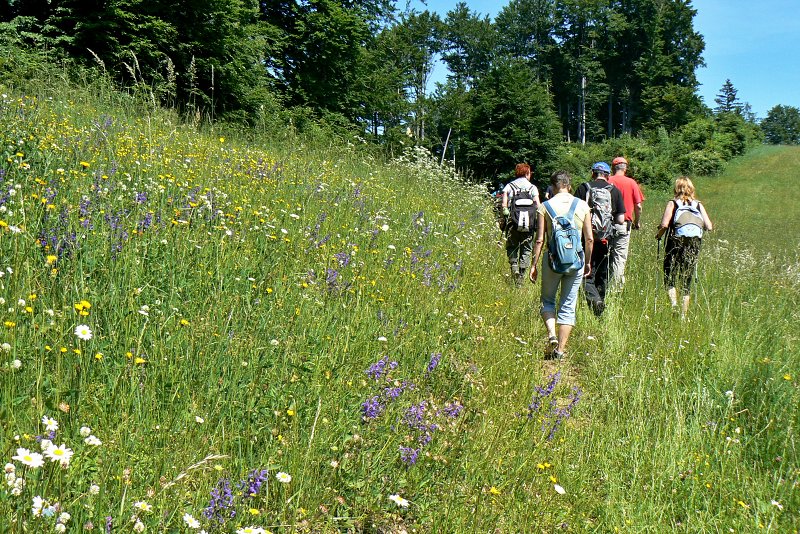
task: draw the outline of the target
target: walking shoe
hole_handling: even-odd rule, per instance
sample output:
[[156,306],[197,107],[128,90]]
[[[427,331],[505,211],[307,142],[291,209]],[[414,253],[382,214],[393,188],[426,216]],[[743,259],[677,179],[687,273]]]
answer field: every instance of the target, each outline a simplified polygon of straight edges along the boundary
[[556,336],[550,336],[548,339],[549,344],[551,349],[552,350],[556,349],[558,345],[558,340]]
[[563,358],[564,357],[564,353],[555,349],[553,349],[546,357],[545,355],[545,360],[559,360]]

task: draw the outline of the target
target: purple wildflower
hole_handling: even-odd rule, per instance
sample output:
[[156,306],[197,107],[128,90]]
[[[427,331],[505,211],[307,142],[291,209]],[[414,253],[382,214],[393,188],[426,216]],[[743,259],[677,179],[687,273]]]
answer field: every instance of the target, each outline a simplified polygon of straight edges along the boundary
[[255,469],[249,473],[247,479],[243,480],[238,483],[238,487],[243,490],[244,497],[255,497],[259,492],[264,482],[268,479],[269,471],[265,469],[261,470]]
[[105,530],[106,534],[108,534],[112,532],[113,524],[113,520],[112,516],[106,516],[105,521]]
[[412,429],[417,429],[421,427],[424,421],[424,418],[427,407],[427,401],[423,401],[418,405],[412,405],[408,407],[403,417],[403,422]]
[[398,386],[394,387],[386,386],[383,391],[385,397],[389,400],[393,401],[397,399],[402,393],[408,389],[415,389],[415,384],[404,381]]
[[426,375],[428,375],[434,371],[439,364],[442,354],[440,353],[432,353],[431,356],[430,361],[427,367],[426,371]]
[[454,403],[449,403],[444,407],[444,411],[446,416],[452,418],[457,418],[460,414],[464,407],[458,402],[452,402]]
[[204,516],[210,520],[216,520],[220,523],[224,523],[228,519],[235,517],[236,512],[233,508],[233,496],[230,484],[228,480],[223,478],[218,481],[217,485],[211,492],[211,499],[208,507],[203,512]]
[[326,282],[329,288],[330,289],[334,289],[337,285],[337,281],[340,273],[336,270],[329,267],[326,271]]
[[396,361],[389,361],[388,356],[385,356],[377,362],[373,364],[367,369],[366,374],[375,381],[377,381],[386,374],[390,370],[397,368],[398,364]]
[[540,409],[542,404],[543,399],[550,395],[554,390],[561,378],[561,373],[557,372],[549,377],[549,383],[545,386],[536,386],[534,395],[528,409],[528,418],[532,419]]
[[385,407],[380,401],[379,396],[374,396],[371,398],[366,400],[362,405],[362,410],[364,418],[369,420],[374,419],[380,416],[383,411]]
[[351,260],[351,256],[346,252],[340,252],[333,255],[337,260],[341,268],[342,267],[347,267]]
[[415,464],[419,455],[420,449],[416,449],[409,447],[400,446],[400,458],[406,465],[411,466]]
[[135,202],[139,204],[144,204],[147,200],[147,193],[145,192],[137,192],[135,196]]

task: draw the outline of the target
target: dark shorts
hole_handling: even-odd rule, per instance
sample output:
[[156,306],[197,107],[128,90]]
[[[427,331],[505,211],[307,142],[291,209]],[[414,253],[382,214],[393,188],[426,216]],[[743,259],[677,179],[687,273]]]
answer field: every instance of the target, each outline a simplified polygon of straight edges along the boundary
[[675,287],[681,287],[683,295],[689,295],[692,281],[696,266],[702,240],[698,237],[669,237],[666,243],[664,263],[664,283],[668,288]]

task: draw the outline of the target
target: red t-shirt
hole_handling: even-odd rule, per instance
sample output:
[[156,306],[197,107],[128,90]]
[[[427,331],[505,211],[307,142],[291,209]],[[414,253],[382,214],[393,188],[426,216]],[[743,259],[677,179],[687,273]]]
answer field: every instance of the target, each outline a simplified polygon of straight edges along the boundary
[[644,197],[638,184],[634,179],[623,175],[612,175],[609,179],[609,183],[613,184],[621,191],[625,208],[625,221],[633,221],[633,211],[636,204],[643,202]]

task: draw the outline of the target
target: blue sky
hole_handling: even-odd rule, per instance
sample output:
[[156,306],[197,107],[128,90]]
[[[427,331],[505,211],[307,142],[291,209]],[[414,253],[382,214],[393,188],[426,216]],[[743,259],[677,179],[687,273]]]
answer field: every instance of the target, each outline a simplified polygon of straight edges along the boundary
[[[760,118],[764,118],[772,107],[779,104],[800,107],[800,0],[693,0],[692,4],[697,12],[694,23],[695,30],[703,35],[706,46],[703,56],[706,66],[698,69],[697,74],[700,84],[699,93],[707,105],[715,107],[714,99],[727,79],[731,80],[741,101],[750,103],[753,111]],[[494,17],[508,0],[467,0],[467,4],[473,11]],[[456,5],[457,0],[427,0],[427,9],[438,12],[443,16]],[[411,5],[420,10],[426,9],[421,0],[411,0]],[[444,69],[439,69],[433,76],[444,77]],[[398,1],[398,7],[403,8],[403,3]]]

